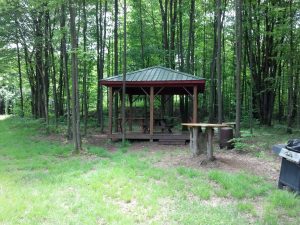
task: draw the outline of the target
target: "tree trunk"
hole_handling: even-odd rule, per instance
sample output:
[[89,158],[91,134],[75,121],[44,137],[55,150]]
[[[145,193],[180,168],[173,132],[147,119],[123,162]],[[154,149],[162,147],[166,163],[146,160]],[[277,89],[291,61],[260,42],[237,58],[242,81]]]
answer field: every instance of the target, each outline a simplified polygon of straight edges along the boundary
[[223,114],[222,105],[222,76],[221,71],[222,73],[221,64],[221,21],[221,0],[217,0],[217,43],[217,54],[216,63],[217,81],[217,91],[218,109],[218,123],[222,123]]
[[127,48],[126,41],[126,9],[127,5],[126,4],[126,0],[124,0],[124,25],[123,23],[124,31],[124,38],[123,45],[124,43],[123,50],[123,71],[122,90],[122,144],[125,145],[125,137],[126,131],[125,127],[126,123],[126,110],[125,106],[126,96],[126,69],[127,65],[126,52]]
[[169,59],[169,50],[168,33],[168,4],[169,0],[165,0],[164,5],[162,0],[159,0],[161,14],[162,24],[162,41],[164,53],[164,62],[166,67],[169,67],[170,64]]
[[[48,106],[48,95],[49,83],[50,63],[49,51],[50,53],[49,36],[49,19],[50,21],[49,11],[47,8],[44,14],[44,23],[45,21],[44,28],[44,39],[45,43],[44,48],[44,56],[45,60],[44,65],[44,72],[42,72],[43,78],[43,90],[45,102],[44,104],[45,110],[45,115],[47,130],[48,133],[49,131],[49,125]],[[48,5],[44,6],[47,7],[47,6]]]
[[37,118],[45,118],[45,99],[43,96],[44,94],[44,90],[42,89],[46,88],[46,85],[43,85],[44,80],[43,76],[43,35],[41,26],[42,22],[43,12],[39,12],[34,16],[35,38],[35,49],[36,47],[35,54],[35,69],[36,89],[35,102],[36,110],[36,114]]
[[[115,13],[114,30],[114,75],[118,75],[119,71],[118,64],[118,27],[118,0],[115,0],[114,7]],[[114,109],[115,125],[115,132],[119,131],[118,130],[118,95],[116,91],[115,94],[115,99],[114,101],[115,105]]]
[[289,22],[290,28],[290,44],[289,65],[288,85],[288,106],[287,125],[287,133],[292,133],[293,114],[294,108],[294,96],[293,98],[294,92],[294,57],[293,59],[294,49],[293,30],[294,28],[293,23],[292,0],[289,1],[290,18]]
[[77,50],[78,46],[77,45],[77,35],[75,22],[76,12],[76,3],[72,0],[69,1],[70,21],[70,25],[71,45],[72,51],[71,55],[72,61],[72,69],[71,67],[72,75],[72,117],[73,133],[74,151],[75,153],[79,153],[81,149],[80,123],[80,110],[79,97],[78,76],[78,71]]
[[175,69],[175,35],[177,15],[177,0],[171,0],[170,3],[170,49],[169,53],[170,65],[172,69]]
[[61,8],[60,23],[61,31],[63,32],[61,40],[62,60],[63,60],[62,65],[63,72],[64,76],[65,87],[66,97],[66,109],[67,129],[67,138],[70,140],[72,138],[72,134],[71,125],[72,125],[71,120],[71,100],[69,83],[69,79],[68,60],[68,56],[66,44],[66,33],[65,28],[66,18],[65,5],[63,4],[62,3]]
[[214,35],[212,59],[210,67],[210,90],[209,103],[210,101],[209,108],[209,122],[212,123],[215,121],[216,115],[215,103],[216,99],[216,84],[215,79],[216,75],[216,64],[217,46],[217,38],[216,31],[217,23],[216,16],[217,18],[217,13],[215,13],[214,20]]
[[[16,28],[16,35],[17,39],[16,43],[17,49],[17,61],[18,65],[19,81],[20,98],[20,110],[21,108],[20,116],[23,117],[24,117],[24,109],[23,92],[23,83],[22,78],[21,63],[21,59],[19,45],[18,32]],[[16,21],[16,25],[17,27],[17,23]]]
[[[107,0],[105,0],[104,13],[104,20],[103,31],[104,29],[103,37],[101,37],[101,45],[100,62],[100,79],[103,79],[104,69],[104,58],[106,39],[106,30],[107,20],[106,16],[107,10],[108,5]],[[103,110],[103,88],[102,84],[99,85],[100,89],[100,97],[99,95],[100,101],[100,120],[101,124],[100,127],[102,133],[104,131],[104,127]],[[102,35],[102,32],[101,33]]]
[[194,70],[194,49],[193,51],[194,46],[193,41],[194,43],[194,29],[195,5],[195,0],[191,0],[190,13],[189,19],[190,17],[189,26],[189,34],[187,51],[186,62],[186,72],[189,73],[194,73],[193,68]]
[[87,90],[87,49],[87,39],[86,35],[87,27],[86,5],[86,0],[83,0],[83,41],[83,49],[84,53],[83,66],[83,103],[84,121],[84,134],[86,137],[87,131],[88,112],[88,108],[87,95],[88,95]]
[[141,50],[141,54],[142,68],[145,68],[145,61],[144,44],[144,32],[143,19],[142,4],[142,0],[139,0],[139,8],[140,24],[140,40]]
[[240,83],[241,71],[242,51],[242,0],[237,0],[235,1],[236,15],[236,134],[236,138],[240,138],[240,130],[241,110],[241,102]]

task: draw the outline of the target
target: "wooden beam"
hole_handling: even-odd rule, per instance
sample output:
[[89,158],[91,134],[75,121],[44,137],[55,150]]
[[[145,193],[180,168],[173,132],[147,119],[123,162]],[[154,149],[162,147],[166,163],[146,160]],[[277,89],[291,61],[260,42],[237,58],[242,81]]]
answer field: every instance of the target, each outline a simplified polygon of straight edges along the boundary
[[154,141],[153,140],[153,136],[152,138],[154,131],[154,87],[150,87],[150,124],[149,122],[150,130],[150,142]]
[[198,107],[198,92],[196,84],[193,88],[193,123],[197,123],[197,119]]
[[109,102],[108,106],[109,104],[108,118],[109,116],[108,121],[108,133],[111,134],[112,134],[112,124],[113,108],[113,92],[112,87],[109,87],[109,91],[108,96],[109,94],[108,98]]

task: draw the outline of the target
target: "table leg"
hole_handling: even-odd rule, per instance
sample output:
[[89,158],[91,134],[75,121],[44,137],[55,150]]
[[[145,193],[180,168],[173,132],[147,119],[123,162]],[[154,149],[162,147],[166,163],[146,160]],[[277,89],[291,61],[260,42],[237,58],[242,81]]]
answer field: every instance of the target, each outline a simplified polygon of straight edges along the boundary
[[193,130],[194,143],[193,147],[194,147],[193,155],[195,156],[199,155],[198,142],[198,127],[194,127]]
[[207,129],[207,154],[208,160],[212,161],[214,159],[213,154],[213,150],[212,138],[213,134],[212,136],[213,131],[212,133],[213,129],[210,127],[205,128]]
[[194,143],[193,136],[193,128],[189,128],[190,138],[190,143],[189,144],[191,153],[193,153],[193,141]]
[[199,126],[198,131],[198,141],[197,145],[198,143],[199,154],[205,153],[207,150],[207,145],[206,140],[207,140],[206,136],[206,132],[202,132],[202,130]]
[[198,127],[194,127],[190,128],[190,147],[192,154],[193,157],[199,155],[200,153],[200,149],[198,147]]

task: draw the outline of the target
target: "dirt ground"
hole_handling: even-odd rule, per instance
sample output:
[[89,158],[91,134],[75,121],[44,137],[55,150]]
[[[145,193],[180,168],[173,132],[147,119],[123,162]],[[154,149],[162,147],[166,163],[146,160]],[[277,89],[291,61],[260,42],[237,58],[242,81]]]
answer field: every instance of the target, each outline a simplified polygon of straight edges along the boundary
[[[218,169],[226,171],[235,172],[243,171],[260,176],[264,177],[269,180],[274,182],[278,179],[280,168],[280,158],[272,153],[270,149],[266,149],[265,157],[261,158],[255,156],[249,153],[238,152],[234,150],[219,149],[218,145],[214,144],[214,155],[217,159],[211,162],[206,160],[206,155],[204,154],[197,157],[192,157],[189,150],[189,145],[161,145],[156,142],[151,143],[147,142],[136,141],[131,143],[129,151],[141,151],[146,149],[150,154],[159,150],[164,152],[163,156],[160,161],[155,163],[155,166],[162,167],[175,167],[182,166],[201,169]],[[115,146],[106,140],[103,135],[93,135],[85,140],[88,144],[101,146],[105,147],[111,151],[115,151]]]
[[[233,150],[222,150],[217,147],[217,145],[214,145],[215,148],[214,155],[216,159],[213,161],[207,161],[205,153],[200,155],[196,157],[192,157],[189,150],[189,145],[179,145],[175,146],[169,145],[159,145],[158,143],[140,142],[134,142],[131,147],[131,151],[143,150],[143,149],[147,148],[149,152],[154,152],[158,150],[165,151],[166,154],[156,163],[156,166],[163,167],[175,167],[182,166],[201,169],[218,169],[226,171],[235,172],[245,171],[246,172],[267,178],[269,180],[275,181],[278,179],[280,168],[280,158],[272,154],[270,149],[267,157],[263,158],[259,158],[252,155],[248,153],[240,153]],[[175,152],[179,154],[173,154],[174,150],[183,150]]]
[[[259,158],[250,153],[238,152],[234,150],[219,149],[217,144],[214,145],[214,155],[216,159],[213,161],[207,161],[205,153],[196,157],[192,157],[189,150],[189,145],[161,145],[156,142],[151,143],[148,141],[143,142],[141,141],[132,142],[128,150],[131,151],[147,151],[150,155],[158,151],[162,151],[163,153],[158,162],[155,162],[155,166],[160,167],[177,167],[182,166],[205,170],[212,169],[216,169],[233,172],[237,172],[244,171],[256,175],[264,177],[268,180],[274,182],[278,179],[280,168],[280,158],[272,153],[270,149],[266,149],[265,157]],[[111,142],[107,139],[105,134],[101,135],[89,135],[87,138],[83,138],[83,143],[91,145],[104,147],[110,151],[117,151],[118,142]],[[52,135],[47,137],[48,140],[56,140],[65,143],[67,142],[64,137],[56,135]]]

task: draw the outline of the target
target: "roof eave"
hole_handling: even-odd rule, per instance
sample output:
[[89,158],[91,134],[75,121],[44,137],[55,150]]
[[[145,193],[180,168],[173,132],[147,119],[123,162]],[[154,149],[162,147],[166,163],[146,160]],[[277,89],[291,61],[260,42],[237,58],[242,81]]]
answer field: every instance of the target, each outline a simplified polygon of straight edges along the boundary
[[[200,79],[202,80],[186,80],[168,81],[125,81],[126,86],[130,87],[134,87],[139,86],[143,87],[148,86],[146,87],[155,86],[192,86],[196,85],[205,84],[205,79]],[[123,82],[124,81],[117,81],[102,80],[101,79],[100,84],[110,87],[109,86],[117,87],[115,86],[122,86]]]

